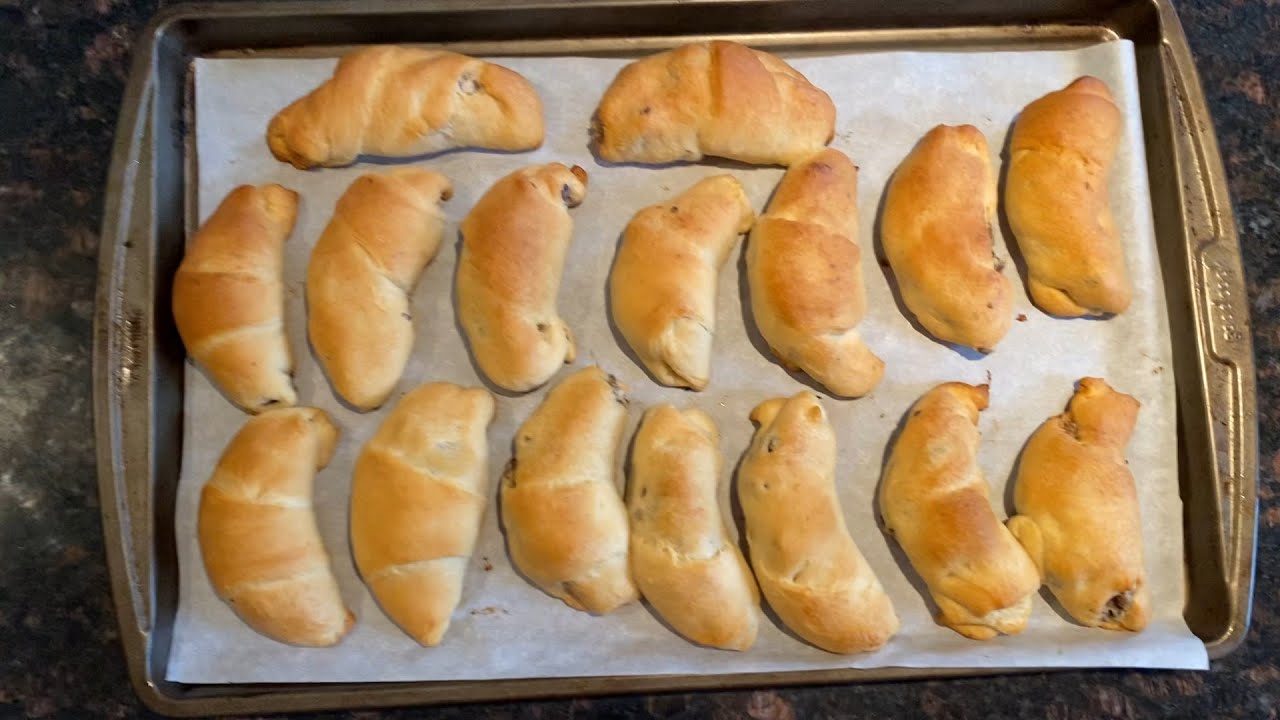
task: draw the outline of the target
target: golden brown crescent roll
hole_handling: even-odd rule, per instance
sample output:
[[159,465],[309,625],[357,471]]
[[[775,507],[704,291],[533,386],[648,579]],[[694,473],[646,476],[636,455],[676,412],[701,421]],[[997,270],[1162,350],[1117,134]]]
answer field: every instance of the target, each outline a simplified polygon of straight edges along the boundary
[[1121,313],[1129,306],[1132,293],[1121,242],[1111,213],[1108,177],[1120,139],[1123,120],[1106,84],[1088,75],[1029,104],[1019,116],[1012,131],[1005,192],[1005,212],[1027,265],[1030,298],[1047,313],[1067,317]]
[[833,136],[836,110],[829,96],[777,56],[732,42],[714,41],[690,44],[633,62],[622,70],[604,94],[596,113],[595,129],[600,157],[611,162],[663,163],[700,160],[705,156],[717,156],[755,164],[788,165],[821,149]]
[[1135,480],[1123,455],[1140,407],[1137,399],[1113,390],[1101,379],[1083,378],[1065,413],[1049,419],[1032,435],[1021,457],[1013,495],[1017,513],[1007,525],[1038,567],[1042,577],[1068,614],[1084,625],[1115,630],[1141,631],[1147,625],[1150,601],[1145,579],[1142,531]]
[[621,386],[597,367],[587,367],[559,382],[516,433],[514,457],[503,476],[501,487],[501,516],[513,565],[538,587],[576,609],[598,614],[607,613],[639,598],[631,576],[628,554],[629,531],[627,513],[614,481],[617,453],[626,417],[626,401]]
[[298,205],[297,193],[275,184],[260,186],[241,186],[230,192],[191,240],[174,280],[172,303],[175,323],[189,355],[198,362],[230,400],[248,412],[294,405],[298,399],[293,385],[293,363],[284,325],[283,245],[294,226]]
[[971,639],[989,639],[999,634],[1015,634],[1023,631],[1030,615],[1032,596],[1041,584],[1033,562],[992,510],[989,488],[977,463],[979,412],[988,406],[988,387],[953,382],[939,385],[922,396],[911,409],[890,455],[880,489],[880,508],[887,530],[896,539],[927,586],[941,613],[940,621]]
[[793,165],[783,177],[766,212],[758,220],[750,235],[746,255],[752,314],[762,336],[787,368],[803,370],[836,395],[855,397],[867,394],[881,381],[885,364],[865,344],[855,328],[865,315],[865,291],[861,268],[861,253],[857,240],[857,169],[846,155],[829,147]]
[[307,276],[307,305],[310,342],[338,394],[361,411],[372,410],[385,402],[405,369],[415,340],[408,297],[425,267],[434,258],[441,242],[445,220],[439,206],[452,195],[452,185],[445,176],[422,168],[404,168],[357,178],[338,201],[334,215],[312,251]]
[[575,345],[572,332],[557,313],[557,296],[574,225],[567,209],[581,204],[586,194],[587,176],[583,168],[553,164],[523,168],[495,182],[461,223],[462,244],[458,263],[456,287],[458,317],[477,365],[492,383],[511,391],[524,392],[544,384],[563,365],[575,359]]
[[198,536],[206,571],[216,593],[253,629],[275,640],[302,646],[330,646],[338,643],[354,624],[354,615],[345,607],[318,529],[312,503],[314,475],[330,461],[339,432],[322,410],[306,407],[273,409],[250,419],[230,441],[202,492],[198,515]]
[[985,137],[977,128],[967,125],[956,127],[939,125],[926,134],[897,169],[886,190],[881,226],[882,246],[898,283],[903,302],[924,328],[938,339],[988,352],[1005,336],[1012,322],[1013,291],[1009,280],[1002,274],[1003,263],[994,256],[992,232],[996,206],[996,181]]
[[486,430],[494,415],[494,399],[486,390],[432,382],[416,388],[401,399],[362,450],[355,465],[351,495],[350,534],[353,554],[360,574],[387,615],[418,642],[429,647],[438,644],[450,625],[450,617],[460,600],[465,572],[477,539],[488,494]]
[[728,174],[704,179],[670,201],[638,211],[626,227],[611,273],[609,283],[613,319],[627,342],[656,379],[663,384],[702,390],[710,377],[712,341],[716,324],[717,277],[742,233],[748,231],[755,216],[740,183]]
[[738,471],[737,487],[745,522],[751,564],[769,605],[792,631],[816,646],[833,653],[852,653],[874,650],[884,645],[900,626],[891,601],[849,534],[836,491],[836,438],[827,416],[814,393],[802,392],[790,398],[775,398],[758,405],[750,415],[757,429]]
[[544,136],[542,104],[535,90],[525,78],[510,69],[449,51],[389,46],[373,46],[350,52],[340,60],[331,78],[278,113],[270,122],[267,133],[268,144],[275,157],[301,169],[350,165],[361,155],[404,157],[466,147],[514,151],[531,150],[541,145]]
[[698,409],[680,411],[670,405],[658,405],[647,410],[633,441],[627,499],[631,528],[631,566],[637,586],[656,612],[675,630],[696,643],[724,649],[747,650],[755,642],[759,622],[758,594],[752,574],[722,519],[717,498],[717,487],[722,465],[717,428],[710,417]]

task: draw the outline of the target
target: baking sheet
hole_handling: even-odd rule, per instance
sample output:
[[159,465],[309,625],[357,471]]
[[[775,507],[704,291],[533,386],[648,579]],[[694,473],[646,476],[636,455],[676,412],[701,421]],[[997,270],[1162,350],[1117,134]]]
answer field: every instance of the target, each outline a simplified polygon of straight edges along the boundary
[[[895,603],[903,628],[885,648],[869,655],[835,656],[803,644],[766,620],[754,649],[740,654],[695,647],[667,630],[642,603],[597,618],[571,610],[523,581],[511,568],[491,501],[452,627],[440,647],[422,649],[385,618],[355,573],[346,534],[350,471],[355,455],[391,407],[360,416],[336,401],[305,341],[304,275],[308,255],[346,185],[378,164],[305,172],[274,160],[262,139],[268,120],[279,108],[331,75],[333,59],[200,59],[195,64],[199,220],[205,219],[227,192],[238,184],[279,182],[303,194],[298,224],[286,247],[287,321],[297,364],[300,401],[329,411],[343,432],[333,463],[316,478],[318,521],[345,599],[359,619],[352,633],[335,649],[302,649],[275,643],[249,630],[212,594],[194,537],[199,491],[226,443],[247,418],[221,397],[199,370],[188,365],[182,471],[175,512],[181,589],[167,678],[188,683],[452,680],[635,674],[704,674],[851,667],[1066,667],[1111,666],[1206,669],[1207,653],[1181,617],[1186,595],[1176,457],[1175,395],[1168,327],[1151,217],[1132,44],[1120,41],[1073,50],[973,53],[805,53],[788,59],[834,98],[839,113],[833,145],[849,153],[861,169],[858,204],[869,312],[861,332],[887,365],[884,383],[868,397],[852,401],[823,397],[840,441],[838,487],[852,534]],[[913,571],[876,525],[874,494],[889,437],[910,405],[925,390],[944,381],[991,382],[991,408],[982,415],[980,460],[999,514],[1007,514],[1006,485],[1022,443],[1046,417],[1061,412],[1079,376],[1100,375],[1144,404],[1128,455],[1139,486],[1153,610],[1149,629],[1136,635],[1080,628],[1063,619],[1041,593],[1024,634],[976,643],[934,623]],[[1112,180],[1112,202],[1136,288],[1132,308],[1109,321],[1051,319],[1034,308],[1015,281],[1019,318],[994,354],[979,358],[940,344],[917,332],[897,305],[888,278],[871,250],[875,212],[889,175],[920,136],[936,123],[977,125],[998,156],[1010,123],[1027,102],[1087,72],[1108,82],[1125,114],[1126,128]],[[748,330],[738,252],[721,274],[713,377],[706,391],[695,393],[656,386],[616,342],[604,310],[605,283],[619,235],[633,212],[678,193],[705,176],[731,171],[761,211],[783,170],[716,162],[655,168],[601,165],[589,152],[587,127],[598,98],[626,58],[497,58],[532,81],[545,101],[548,140],[539,151],[522,154],[457,152],[416,160],[453,178],[456,196],[444,206],[451,223],[440,254],[422,277],[413,299],[417,344],[395,398],[423,381],[480,382],[455,325],[450,291],[456,256],[456,225],[490,184],[520,166],[553,161],[582,165],[591,175],[587,200],[573,212],[575,235],[561,290],[560,310],[579,338],[578,366],[597,363],[631,387],[630,434],[645,406],[661,402],[702,407],[720,423],[726,472],[719,492],[728,518],[731,470],[752,436],[747,414],[760,401],[807,387],[772,361]],[[546,394],[545,388],[521,397],[500,396],[490,434],[492,491],[508,457],[512,433]],[[1011,257],[998,227],[995,252]]]

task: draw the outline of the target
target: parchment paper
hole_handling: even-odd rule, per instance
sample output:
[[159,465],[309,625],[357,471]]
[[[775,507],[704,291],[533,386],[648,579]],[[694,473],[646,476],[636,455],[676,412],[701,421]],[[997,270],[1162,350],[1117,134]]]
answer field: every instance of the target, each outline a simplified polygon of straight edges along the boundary
[[[903,629],[879,652],[844,657],[825,653],[792,638],[767,619],[752,651],[734,653],[695,647],[667,629],[640,603],[599,618],[576,612],[524,582],[511,568],[491,500],[452,626],[440,647],[421,649],[382,614],[354,571],[345,528],[353,458],[391,407],[360,416],[337,402],[305,340],[303,280],[309,253],[345,187],[360,174],[386,169],[368,162],[347,168],[302,172],[272,158],[263,135],[273,113],[329,76],[334,60],[222,59],[195,61],[200,221],[238,184],[278,182],[302,192],[300,219],[287,245],[288,329],[297,363],[300,401],[329,411],[343,432],[336,457],[316,480],[315,507],[344,597],[359,619],[352,633],[335,649],[301,649],[273,642],[251,631],[211,592],[194,534],[199,490],[245,417],[188,365],[182,472],[175,522],[181,573],[180,600],[168,671],[169,680],[200,683],[386,681],[643,674],[697,674],[879,666],[942,667],[1095,666],[1207,668],[1205,649],[1185,626],[1182,517],[1176,469],[1175,396],[1167,319],[1150,209],[1132,45],[1116,41],[1078,50],[992,53],[893,53],[798,56],[791,61],[837,102],[836,145],[860,165],[860,236],[869,310],[861,332],[888,366],[883,384],[868,397],[854,401],[823,398],[840,440],[838,486],[851,533],[894,601]],[[1078,377],[1100,375],[1144,405],[1128,455],[1139,488],[1153,609],[1151,625],[1141,635],[1086,629],[1067,622],[1040,594],[1024,634],[976,643],[934,623],[914,573],[875,524],[874,497],[888,439],[913,400],[941,381],[991,382],[991,408],[981,416],[981,460],[998,514],[1007,516],[1006,483],[1028,435],[1048,416],[1061,412]],[[1136,290],[1131,310],[1109,321],[1050,319],[1032,306],[1011,262],[1020,319],[992,355],[980,359],[935,342],[914,329],[895,300],[872,243],[876,209],[888,177],[919,137],[936,123],[974,124],[986,134],[997,163],[1010,122],[1027,102],[1088,72],[1113,87],[1127,122],[1112,179],[1112,201]],[[739,251],[720,276],[713,379],[701,394],[659,387],[619,347],[604,312],[605,284],[619,234],[637,209],[662,201],[709,175],[729,172],[742,181],[757,211],[762,210],[783,170],[713,163],[655,168],[602,165],[589,153],[587,127],[596,102],[625,59],[564,57],[499,59],[535,84],[546,108],[547,142],[533,154],[458,152],[413,161],[446,173],[455,183],[446,242],[413,294],[416,348],[394,399],[425,380],[479,384],[456,327],[450,291],[456,256],[456,224],[494,181],[523,165],[553,161],[581,164],[591,174],[587,200],[574,212],[575,234],[560,294],[560,310],[579,338],[578,366],[596,362],[632,388],[628,438],[645,407],[663,401],[702,407],[716,417],[727,469],[720,491],[729,518],[730,473],[752,436],[747,412],[766,397],[793,394],[807,386],[775,364],[745,327]],[[500,396],[490,436],[492,491],[507,459],[514,430],[545,396],[545,388],[521,397]],[[997,227],[996,253],[1011,257]]]

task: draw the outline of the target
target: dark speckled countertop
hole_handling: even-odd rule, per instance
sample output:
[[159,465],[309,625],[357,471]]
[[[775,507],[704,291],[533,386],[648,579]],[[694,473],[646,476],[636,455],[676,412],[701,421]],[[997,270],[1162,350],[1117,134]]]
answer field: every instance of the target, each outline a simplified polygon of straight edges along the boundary
[[[145,717],[126,677],[108,586],[96,493],[91,394],[91,335],[97,247],[112,136],[134,35],[157,8],[155,0],[0,0],[0,718]],[[1280,4],[1272,0],[1200,0],[1178,4],[1211,107],[1229,178],[1244,251],[1257,357],[1261,435],[1261,512],[1255,613],[1246,645],[1205,673],[1075,672],[1003,678],[694,694],[329,715],[323,717],[649,718],[654,717],[768,719],[862,717],[1109,719],[1156,717],[1275,719],[1280,704],[1280,581],[1280,368],[1280,23]]]

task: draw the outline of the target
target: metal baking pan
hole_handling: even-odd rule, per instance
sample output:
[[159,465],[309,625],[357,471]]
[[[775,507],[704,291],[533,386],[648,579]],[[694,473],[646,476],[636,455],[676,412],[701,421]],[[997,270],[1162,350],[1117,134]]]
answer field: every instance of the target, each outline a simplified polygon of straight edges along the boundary
[[969,3],[790,0],[448,0],[303,1],[190,4],[173,7],[155,18],[139,38],[119,121],[107,189],[95,323],[95,409],[101,507],[112,586],[130,677],[141,699],[152,709],[170,715],[250,713],[809,683],[832,683],[989,673],[993,670],[853,669],[739,675],[610,677],[370,684],[190,685],[165,680],[178,588],[173,513],[181,452],[184,353],[169,312],[170,280],[181,258],[194,183],[188,183],[187,76],[192,58],[231,54],[334,55],[341,46],[375,43],[438,44],[476,54],[603,53],[663,48],[698,38],[727,37],[763,47],[877,49],[1057,47],[1125,38],[1135,43],[1155,225],[1169,309],[1178,402],[1180,484],[1184,508],[1188,599],[1184,617],[1215,659],[1229,653],[1244,640],[1250,618],[1257,511],[1257,440],[1254,360],[1239,246],[1220,154],[1185,37],[1169,0],[981,0]]

